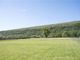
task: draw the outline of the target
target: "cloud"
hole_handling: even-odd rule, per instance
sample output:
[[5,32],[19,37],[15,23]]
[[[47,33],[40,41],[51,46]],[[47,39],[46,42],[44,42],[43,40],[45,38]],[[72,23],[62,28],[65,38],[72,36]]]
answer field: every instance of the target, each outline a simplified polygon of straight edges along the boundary
[[26,12],[28,10],[26,9],[21,9],[21,11]]
[[25,9],[18,9],[19,12],[27,12],[29,10]]

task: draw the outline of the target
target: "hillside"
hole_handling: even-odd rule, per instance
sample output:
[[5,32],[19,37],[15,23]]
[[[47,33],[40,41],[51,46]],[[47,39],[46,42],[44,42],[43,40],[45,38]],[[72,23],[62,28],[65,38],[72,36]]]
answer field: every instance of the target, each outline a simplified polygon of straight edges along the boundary
[[17,29],[4,31],[0,31],[0,39],[20,39],[31,38],[36,37],[37,38],[41,38],[45,37],[43,33],[43,29],[45,28],[49,29],[50,33],[48,37],[50,38],[57,37],[79,37],[80,35],[80,21],[75,21],[71,22],[68,22],[64,23],[54,24],[46,25],[33,27],[27,28]]

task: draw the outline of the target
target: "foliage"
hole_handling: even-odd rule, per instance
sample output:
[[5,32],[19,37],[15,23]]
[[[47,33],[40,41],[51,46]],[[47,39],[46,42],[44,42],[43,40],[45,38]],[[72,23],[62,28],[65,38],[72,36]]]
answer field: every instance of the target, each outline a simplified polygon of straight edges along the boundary
[[26,28],[19,29],[4,31],[0,31],[0,40],[9,39],[23,39],[30,38],[34,38],[38,37],[39,38],[43,38],[45,34],[45,37],[51,37],[49,38],[60,37],[80,37],[80,21],[77,22],[76,20],[75,22],[71,22],[59,24],[54,24],[41,26]]
[[43,34],[44,34],[46,38],[48,37],[50,33],[49,28],[44,28],[43,30]]

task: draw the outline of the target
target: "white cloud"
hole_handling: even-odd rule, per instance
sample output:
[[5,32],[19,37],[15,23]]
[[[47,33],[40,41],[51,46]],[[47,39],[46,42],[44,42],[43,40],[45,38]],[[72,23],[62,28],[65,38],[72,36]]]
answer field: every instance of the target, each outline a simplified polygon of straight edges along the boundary
[[25,9],[19,9],[19,11],[23,12],[27,12],[29,10]]

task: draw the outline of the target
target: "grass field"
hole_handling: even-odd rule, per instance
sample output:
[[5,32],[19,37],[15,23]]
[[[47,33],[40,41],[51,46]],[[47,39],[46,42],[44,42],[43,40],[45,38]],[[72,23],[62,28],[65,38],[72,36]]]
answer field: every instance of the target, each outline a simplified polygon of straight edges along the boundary
[[80,60],[80,43],[79,39],[75,38],[76,39],[70,38],[39,38],[41,39],[37,38],[31,38],[33,39],[29,39],[17,40],[3,40],[5,41],[1,40],[0,43],[0,60]]

